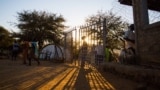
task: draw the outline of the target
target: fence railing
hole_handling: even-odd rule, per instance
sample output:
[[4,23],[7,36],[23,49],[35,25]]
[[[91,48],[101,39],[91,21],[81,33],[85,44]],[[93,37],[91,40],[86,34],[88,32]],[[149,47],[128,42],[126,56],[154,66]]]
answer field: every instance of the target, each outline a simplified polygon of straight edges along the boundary
[[87,24],[82,26],[76,27],[72,29],[67,32],[64,33],[65,37],[64,36],[64,41],[65,57],[66,57],[65,60],[66,61],[74,62],[72,61],[76,60],[80,58],[80,54],[81,52],[80,50],[85,42],[87,45],[87,50],[86,55],[87,59],[92,61],[93,63],[95,62],[95,58],[93,58],[95,55],[95,50],[93,50],[97,45],[98,47],[98,44],[102,45],[103,48],[101,52],[102,52],[103,58],[105,55],[106,37],[107,33],[106,23],[106,19],[104,19],[102,20],[91,24]]

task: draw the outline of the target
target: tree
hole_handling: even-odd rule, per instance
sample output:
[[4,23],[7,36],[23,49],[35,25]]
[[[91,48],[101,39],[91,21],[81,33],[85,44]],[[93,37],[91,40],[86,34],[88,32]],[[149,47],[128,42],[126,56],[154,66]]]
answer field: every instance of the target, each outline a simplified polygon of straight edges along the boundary
[[60,44],[60,42],[59,42],[62,37],[62,32],[65,26],[64,27],[63,22],[65,22],[65,20],[62,15],[57,16],[56,14],[48,13],[44,11],[27,11],[25,10],[21,12],[16,13],[18,14],[18,19],[19,23],[17,25],[20,30],[20,33],[17,35],[23,40],[34,41],[38,41],[39,43],[43,43],[45,41],[51,42],[55,44]]
[[12,44],[13,40],[10,36],[10,32],[6,29],[4,27],[0,26],[0,49],[6,49]]
[[[101,25],[103,24],[101,23],[104,18],[106,18],[107,22],[106,21],[107,34],[106,38],[107,40],[106,44],[112,49],[122,47],[121,43],[120,42],[120,38],[122,38],[124,30],[127,28],[128,24],[127,22],[123,21],[121,17],[120,16],[116,16],[116,14],[114,14],[110,11],[108,12],[104,12],[100,11],[95,15],[93,15],[89,17],[86,19],[86,23],[93,24],[98,23],[96,24],[98,28],[99,26],[99,29],[100,29],[100,24]],[[101,33],[100,35],[101,31],[101,30],[98,30],[92,29],[91,31],[90,29],[90,34],[94,33],[98,33],[96,34],[97,36],[97,40],[99,40],[99,41],[103,39],[102,37],[103,37]]]

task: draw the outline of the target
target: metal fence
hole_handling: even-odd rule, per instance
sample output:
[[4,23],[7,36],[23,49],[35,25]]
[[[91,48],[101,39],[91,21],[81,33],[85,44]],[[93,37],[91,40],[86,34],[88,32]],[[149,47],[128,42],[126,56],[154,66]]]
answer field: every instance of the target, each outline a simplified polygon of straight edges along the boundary
[[103,49],[103,58],[105,54],[105,53],[106,39],[107,32],[106,27],[106,19],[103,19],[103,20],[95,22],[91,24],[87,24],[82,26],[76,27],[64,33],[65,37],[64,38],[65,43],[64,41],[65,56],[65,58],[66,56],[65,61],[74,62],[75,60],[79,60],[80,59],[80,55],[81,51],[80,50],[82,47],[85,41],[86,44],[87,42],[87,46],[86,59],[93,62],[94,64],[95,60],[95,57],[94,59],[95,54],[93,48],[94,50],[96,46],[97,46],[99,42],[101,42],[100,44],[102,45]]

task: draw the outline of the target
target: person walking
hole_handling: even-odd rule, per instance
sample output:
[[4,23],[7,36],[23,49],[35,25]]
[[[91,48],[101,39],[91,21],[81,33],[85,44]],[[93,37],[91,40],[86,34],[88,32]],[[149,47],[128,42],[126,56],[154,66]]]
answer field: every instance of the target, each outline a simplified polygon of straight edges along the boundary
[[80,50],[81,50],[81,67],[84,67],[85,65],[85,63],[87,59],[87,43],[85,42],[83,42],[83,45]]
[[17,58],[17,57],[20,47],[17,41],[14,41],[12,48],[12,60],[16,60]]
[[29,66],[31,66],[31,61],[32,59],[36,60],[38,65],[40,65],[40,62],[38,58],[37,45],[37,43],[35,42],[30,42],[30,45],[28,53]]
[[23,59],[23,64],[27,64],[27,59],[29,48],[29,42],[28,41],[24,41],[22,45],[23,53],[22,51]]

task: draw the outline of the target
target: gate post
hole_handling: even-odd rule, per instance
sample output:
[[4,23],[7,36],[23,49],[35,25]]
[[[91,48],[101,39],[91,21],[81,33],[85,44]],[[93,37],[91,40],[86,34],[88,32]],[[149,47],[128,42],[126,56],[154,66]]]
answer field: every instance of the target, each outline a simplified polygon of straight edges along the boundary
[[105,54],[106,42],[107,41],[106,38],[107,33],[106,28],[107,30],[106,25],[106,18],[104,18],[103,23],[103,64],[105,60]]
[[67,35],[68,34],[64,33],[64,55],[65,59],[64,57],[64,62],[66,62],[66,56],[67,58],[66,52],[67,54],[66,50],[67,48],[66,44],[67,46],[66,42],[67,44],[66,40],[67,42],[66,37],[67,39]]

